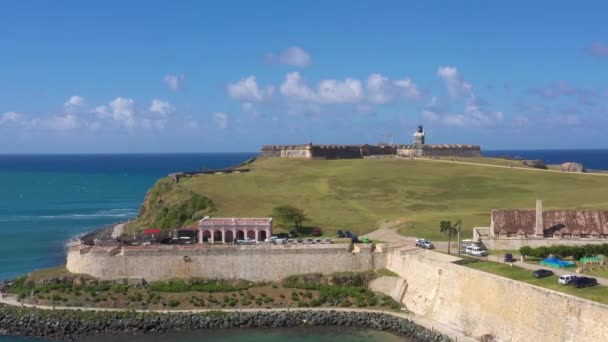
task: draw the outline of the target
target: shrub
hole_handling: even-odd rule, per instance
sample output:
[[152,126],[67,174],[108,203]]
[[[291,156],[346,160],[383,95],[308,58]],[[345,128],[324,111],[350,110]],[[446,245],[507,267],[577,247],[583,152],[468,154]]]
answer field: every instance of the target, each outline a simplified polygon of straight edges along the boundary
[[167,304],[168,306],[173,308],[179,306],[181,304],[180,301],[173,299],[171,299]]

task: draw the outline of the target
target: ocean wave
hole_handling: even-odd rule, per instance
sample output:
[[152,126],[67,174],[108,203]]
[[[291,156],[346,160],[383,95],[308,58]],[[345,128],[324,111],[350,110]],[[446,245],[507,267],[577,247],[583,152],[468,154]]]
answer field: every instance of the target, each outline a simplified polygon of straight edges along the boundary
[[80,214],[70,213],[54,215],[24,215],[16,216],[0,217],[0,222],[30,221],[31,220],[79,220],[84,219],[107,218],[129,218],[137,216],[139,210],[135,209],[110,209],[108,210],[102,210],[88,214]]

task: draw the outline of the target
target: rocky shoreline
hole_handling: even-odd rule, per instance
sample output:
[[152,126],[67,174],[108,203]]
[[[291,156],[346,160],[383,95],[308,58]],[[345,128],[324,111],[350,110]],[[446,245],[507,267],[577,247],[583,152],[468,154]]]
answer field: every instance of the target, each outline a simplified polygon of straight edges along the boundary
[[418,342],[445,341],[453,341],[448,337],[427,329],[407,319],[393,316],[389,314],[368,312],[322,311],[299,311],[216,312],[194,313],[142,313],[130,311],[114,312],[68,310],[45,310],[15,307],[0,305],[0,335],[8,335],[38,337],[70,341],[87,336],[96,335],[125,333],[130,334],[158,333],[179,330],[243,328],[271,328],[313,326],[344,326],[385,331],[408,337]]

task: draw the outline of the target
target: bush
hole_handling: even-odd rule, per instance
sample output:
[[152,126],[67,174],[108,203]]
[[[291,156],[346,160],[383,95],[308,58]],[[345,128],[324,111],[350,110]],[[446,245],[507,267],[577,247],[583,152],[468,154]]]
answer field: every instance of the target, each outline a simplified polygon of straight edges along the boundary
[[532,248],[528,246],[524,246],[519,249],[520,254],[528,257],[539,258],[545,258],[551,255],[561,258],[566,258],[571,257],[577,260],[584,257],[588,257],[600,254],[604,255],[608,255],[608,243],[603,244],[592,244],[576,246],[568,245],[540,246],[542,247]]
[[181,304],[180,301],[173,299],[171,299],[167,304],[168,306],[173,308],[179,306]]

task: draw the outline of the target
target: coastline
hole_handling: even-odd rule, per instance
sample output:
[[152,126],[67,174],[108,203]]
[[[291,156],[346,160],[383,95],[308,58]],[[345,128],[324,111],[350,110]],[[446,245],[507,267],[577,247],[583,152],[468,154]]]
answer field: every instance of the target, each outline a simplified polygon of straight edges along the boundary
[[[340,309],[336,308],[318,309],[306,308],[278,309],[204,310],[176,311],[106,310],[93,309],[83,310],[76,308],[47,309],[27,307],[17,307],[0,303],[0,335],[40,337],[62,340],[73,340],[87,336],[123,333],[138,334],[157,333],[181,330],[248,328],[270,328],[316,326],[342,326],[384,331],[411,338],[418,342],[437,341],[452,341],[453,339],[435,327],[427,328],[406,314],[368,310]],[[475,341],[471,338],[457,336],[457,341]]]

